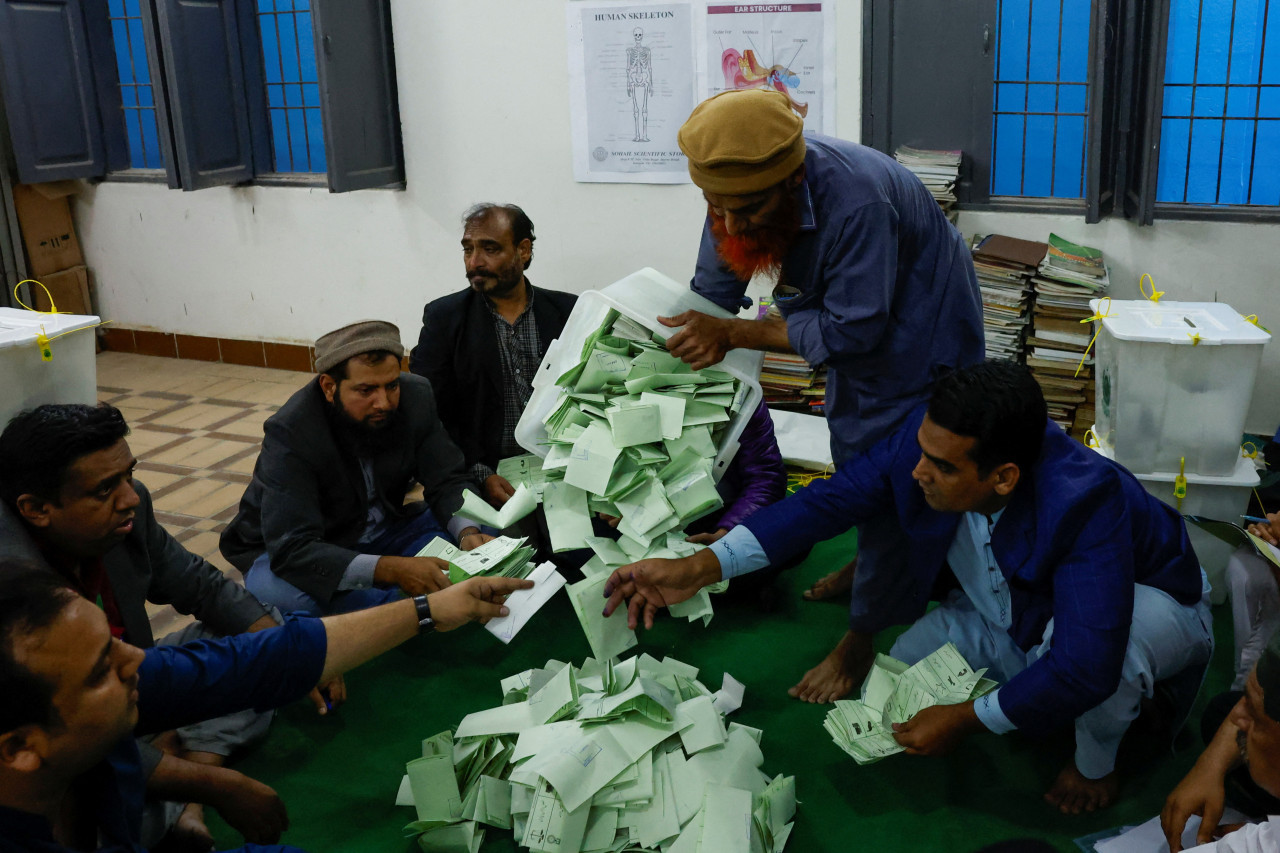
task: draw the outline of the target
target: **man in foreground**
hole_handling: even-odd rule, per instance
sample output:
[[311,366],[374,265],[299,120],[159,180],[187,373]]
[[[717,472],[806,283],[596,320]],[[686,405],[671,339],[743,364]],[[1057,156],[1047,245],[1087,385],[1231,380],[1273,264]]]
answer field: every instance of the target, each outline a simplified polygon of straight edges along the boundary
[[[130,427],[114,406],[44,405],[15,416],[0,435],[0,559],[18,559],[7,565],[52,573],[92,602],[99,602],[114,635],[142,649],[157,645],[148,619],[147,604],[170,605],[181,614],[195,616],[196,622],[158,641],[163,645],[256,631],[277,625],[276,619],[244,588],[173,539],[155,519],[150,492],[132,477],[136,461],[126,439]],[[215,804],[226,820],[237,828],[276,796],[268,787],[224,766],[233,753],[265,736],[272,714],[249,710],[226,716],[212,715],[142,746],[143,773],[151,800],[147,813],[146,838],[154,841],[167,834],[176,845],[202,849],[212,844],[202,806]],[[341,703],[346,690],[340,679],[326,688],[330,702]],[[322,714],[329,709],[318,690],[312,696]],[[0,583],[9,584],[14,579],[10,571],[0,571]]]
[[531,395],[533,380],[551,342],[559,337],[576,301],[576,295],[532,287],[526,272],[533,260],[534,225],[517,205],[479,204],[464,213],[461,245],[469,288],[426,304],[419,341],[410,354],[410,371],[431,381],[440,418],[454,443],[462,450],[468,470],[490,503],[500,507],[514,492],[513,485],[495,471],[501,459],[527,452],[515,441],[515,429]]
[[1280,815],[1280,636],[1270,640],[1246,681],[1243,692],[1234,690],[1213,699],[1207,708],[1201,725],[1209,744],[1190,771],[1169,796],[1161,814],[1161,823],[1172,853],[1182,850],[1181,837],[1191,814],[1203,817],[1196,838],[1198,844],[1208,844],[1225,829],[1229,834],[1228,841],[1232,850],[1280,850],[1280,816],[1263,823],[1239,828],[1219,826],[1227,802],[1254,818]]
[[[836,468],[896,430],[911,411],[927,400],[930,382],[950,369],[981,362],[984,352],[980,295],[969,249],[920,180],[889,156],[852,142],[803,132],[803,123],[782,93],[762,90],[726,91],[697,106],[678,134],[693,181],[703,192],[709,209],[691,289],[734,313],[743,305],[746,285],[758,273],[777,282],[772,294],[782,320],[719,319],[692,311],[662,321],[682,328],[667,343],[671,352],[697,368],[717,363],[731,347],[797,353],[812,365],[828,365],[826,411]],[[833,598],[855,588],[849,623],[854,640],[839,645],[792,689],[792,695],[809,702],[828,702],[848,694],[862,679],[874,658],[869,641],[876,615],[863,609],[867,591],[910,596],[899,582],[910,545],[891,513],[858,519],[858,561],[816,583],[806,598]]]
[[[435,591],[447,585],[446,565],[439,559],[415,556],[429,540],[439,535],[470,551],[488,539],[474,522],[456,515],[470,486],[461,455],[441,424],[430,384],[420,377],[402,373],[400,331],[390,323],[365,320],[324,335],[316,341],[316,376],[265,422],[263,446],[237,514],[220,536],[222,555],[245,574],[247,588],[261,600],[286,612],[329,613],[353,610],[391,601],[402,592],[412,595]],[[412,481],[421,483],[429,508],[404,505]],[[447,533],[436,520],[447,520]]]
[[[1180,688],[1181,707],[1189,708],[1213,648],[1206,585],[1179,514],[1154,498],[1127,471],[1068,438],[1048,417],[1039,387],[1024,366],[989,361],[939,379],[926,409],[915,411],[898,431],[845,464],[831,480],[815,482],[782,502],[757,512],[709,548],[682,560],[646,560],[618,569],[610,579],[608,613],[629,597],[630,621],[651,624],[657,609],[683,600],[707,584],[777,563],[875,513],[893,512],[911,542],[904,568],[906,596],[901,600],[860,589],[858,606],[877,617],[873,630],[914,622],[893,646],[890,655],[912,664],[951,641],[973,667],[983,667],[1004,686],[974,702],[927,708],[896,728],[898,742],[913,754],[940,754],[974,731],[1046,733],[1074,722],[1077,749],[1045,797],[1065,812],[1091,811],[1111,804],[1119,788],[1113,765],[1121,738],[1159,680]],[[925,614],[930,594],[943,591],[941,606]]]
[[[114,637],[103,611],[48,574],[23,576],[0,591],[0,849],[43,852],[68,850],[138,851],[142,777],[134,736],[192,722],[208,712],[223,714],[248,708],[269,709],[299,698],[316,684],[330,680],[423,631],[444,630],[506,614],[501,602],[508,592],[533,586],[529,580],[474,578],[433,594],[390,603],[373,609],[322,619],[294,618],[281,627],[225,639],[141,650]],[[275,808],[260,813],[254,835],[276,839],[287,825],[287,815],[277,799]]]

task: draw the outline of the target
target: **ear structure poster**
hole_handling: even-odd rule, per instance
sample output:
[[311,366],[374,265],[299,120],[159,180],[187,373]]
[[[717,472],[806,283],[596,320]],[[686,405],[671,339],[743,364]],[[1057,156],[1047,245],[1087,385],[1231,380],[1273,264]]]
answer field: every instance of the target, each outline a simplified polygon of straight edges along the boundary
[[677,132],[696,104],[697,80],[695,65],[693,10],[691,3],[644,3],[571,2],[567,4],[568,40],[575,179],[588,182],[688,183],[687,163],[677,144]]
[[806,131],[835,135],[834,2],[758,4],[700,4],[697,17],[705,19],[705,38],[699,45],[700,86],[699,100],[729,89],[769,88],[786,94],[797,113],[804,117]]

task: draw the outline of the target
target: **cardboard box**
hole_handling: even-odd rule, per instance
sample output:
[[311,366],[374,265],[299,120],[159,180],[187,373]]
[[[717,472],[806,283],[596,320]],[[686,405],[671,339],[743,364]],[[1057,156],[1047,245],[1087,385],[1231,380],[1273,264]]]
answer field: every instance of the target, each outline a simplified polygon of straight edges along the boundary
[[28,286],[32,292],[33,306],[40,311],[51,311],[50,294],[54,304],[59,312],[80,315],[93,315],[91,292],[87,267],[80,265],[59,272],[43,275],[38,278],[45,288],[33,284]]
[[35,278],[82,265],[84,261],[72,220],[69,197],[78,190],[78,181],[59,181],[29,185],[19,184],[14,186],[14,202],[28,258],[29,274]]

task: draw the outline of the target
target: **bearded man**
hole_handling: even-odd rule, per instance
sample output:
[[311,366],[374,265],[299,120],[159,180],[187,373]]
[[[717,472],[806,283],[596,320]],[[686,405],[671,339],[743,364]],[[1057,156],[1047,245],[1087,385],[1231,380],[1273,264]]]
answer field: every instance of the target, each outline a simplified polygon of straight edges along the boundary
[[[222,554],[245,574],[246,588],[264,602],[286,611],[323,615],[362,609],[406,595],[426,594],[449,586],[445,561],[414,555],[435,536],[443,536],[468,551],[489,539],[475,522],[456,514],[470,485],[462,455],[441,424],[429,381],[401,371],[402,344],[398,327],[383,321],[362,321],[331,332],[316,340],[315,366],[319,374],[265,422],[263,447],[237,514],[220,537]],[[427,505],[404,503],[408,487],[415,480],[422,485]]]
[[572,294],[532,287],[526,273],[533,260],[534,224],[518,205],[477,204],[464,214],[461,245],[469,287],[426,304],[419,341],[410,356],[410,371],[431,381],[441,420],[454,443],[462,450],[468,470],[490,504],[500,506],[515,492],[511,484],[494,470],[501,459],[526,452],[514,439],[515,429],[531,395],[533,378],[551,342],[560,335],[578,297]]
[[[826,411],[836,467],[892,433],[912,410],[927,400],[932,381],[953,369],[981,362],[984,352],[980,296],[971,256],[962,238],[918,179],[889,156],[855,143],[803,132],[803,120],[793,112],[785,94],[757,89],[724,92],[698,105],[677,135],[694,183],[701,189],[709,207],[692,289],[730,311],[751,305],[744,290],[757,273],[776,280],[773,295],[781,320],[718,319],[692,311],[661,321],[683,328],[668,340],[669,350],[698,369],[719,362],[732,347],[798,353],[812,364],[827,364]],[[826,598],[853,587],[849,631],[832,653],[791,689],[791,695],[808,702],[829,702],[847,695],[864,677],[874,658],[870,637],[893,622],[886,602],[906,602],[911,595],[902,566],[909,546],[895,518],[888,514],[859,523],[857,573],[852,564],[817,583],[806,597]]]

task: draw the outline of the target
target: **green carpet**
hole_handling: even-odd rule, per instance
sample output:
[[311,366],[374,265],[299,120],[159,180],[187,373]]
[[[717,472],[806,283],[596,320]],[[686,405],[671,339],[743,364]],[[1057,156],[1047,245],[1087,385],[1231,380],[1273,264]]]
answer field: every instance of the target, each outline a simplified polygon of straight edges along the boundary
[[[764,729],[765,773],[795,775],[800,803],[788,851],[970,851],[988,843],[1016,837],[1041,837],[1064,851],[1074,851],[1073,838],[1121,824],[1140,822],[1158,813],[1168,792],[1189,768],[1199,750],[1198,719],[1204,700],[1229,686],[1232,654],[1228,611],[1215,609],[1217,651],[1192,722],[1197,734],[1176,755],[1154,749],[1130,750],[1121,803],[1101,814],[1066,818],[1040,799],[1071,750],[1070,736],[1042,743],[1017,736],[976,735],[943,759],[897,756],[861,768],[834,745],[821,725],[828,707],[798,703],[784,692],[830,650],[845,628],[846,611],[840,604],[803,602],[798,595],[813,580],[847,560],[852,541],[847,536],[819,545],[807,561],[779,581],[785,603],[779,612],[761,616],[752,604],[719,602],[710,628],[664,618],[652,632],[641,632],[637,652],[672,656],[701,668],[700,679],[715,690],[725,669],[747,685],[745,704],[730,719]],[[407,760],[418,756],[420,739],[454,726],[465,714],[500,703],[499,678],[556,659],[579,662],[591,653],[566,597],[558,594],[507,648],[477,626],[414,640],[347,676],[350,700],[333,718],[318,717],[309,703],[298,703],[280,712],[265,743],[236,763],[238,769],[274,787],[288,805],[291,825],[282,841],[310,850],[406,853],[410,848],[399,829],[414,817],[412,809],[392,805]],[[484,852],[517,850],[510,831],[489,829]],[[239,836],[216,817],[210,820],[220,849],[241,845]],[[885,633],[881,648],[887,651],[894,635]]]

